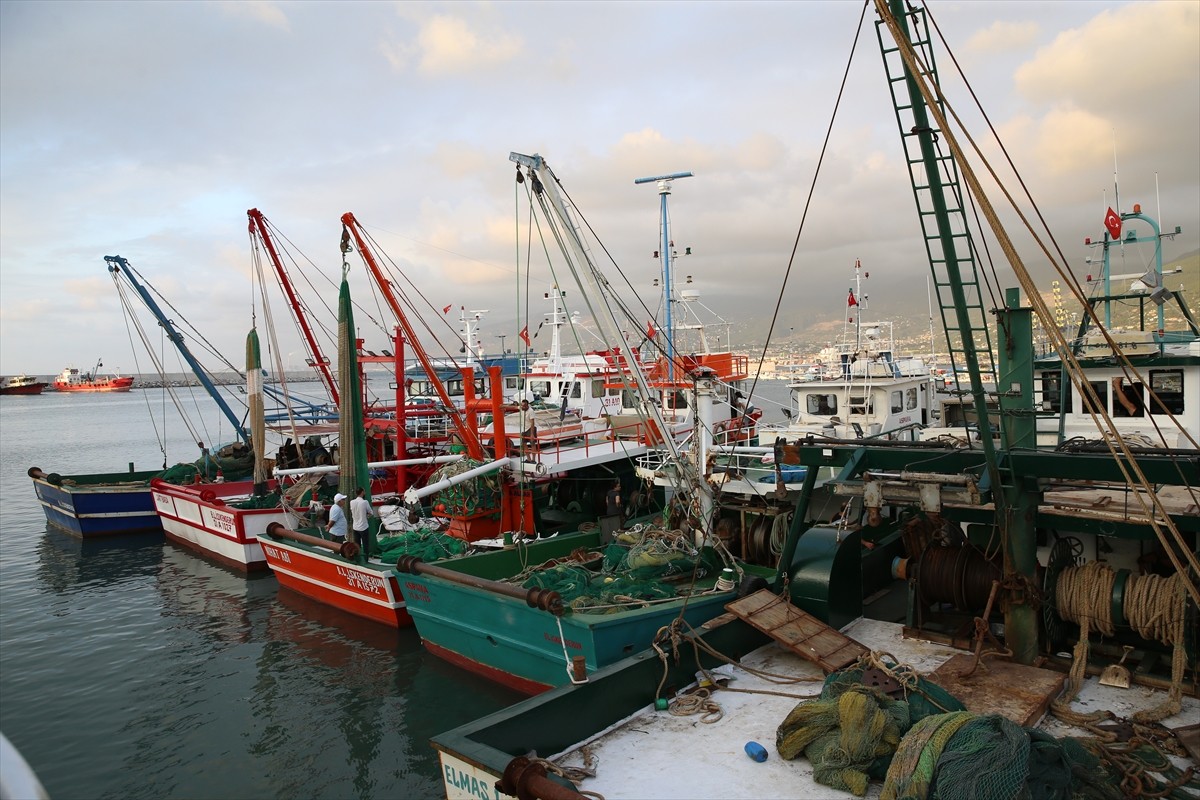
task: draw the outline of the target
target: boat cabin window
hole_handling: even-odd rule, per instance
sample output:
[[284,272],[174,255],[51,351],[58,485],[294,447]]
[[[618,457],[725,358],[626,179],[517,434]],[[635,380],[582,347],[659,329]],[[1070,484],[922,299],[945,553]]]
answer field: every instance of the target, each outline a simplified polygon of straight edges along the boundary
[[806,404],[807,412],[811,414],[827,416],[832,415],[837,413],[837,396],[834,394],[808,394],[806,397]]
[[917,389],[914,387],[906,390],[905,407],[906,410],[912,410],[918,408],[917,393]]
[[679,390],[665,392],[666,408],[671,409],[686,409],[687,405],[685,393]]
[[[1099,401],[1099,408],[1094,410],[1098,412],[1107,409],[1108,399],[1108,383],[1105,381],[1090,381],[1090,385],[1094,391]],[[1081,397],[1081,407],[1086,414],[1093,409],[1089,396],[1085,391]]]
[[869,396],[855,395],[851,395],[849,399],[849,414],[869,414],[873,413],[873,404],[872,400]]
[[529,381],[527,385],[527,390],[532,391],[542,399],[552,396],[551,391],[551,383],[547,380]]
[[632,389],[621,389],[622,407],[624,409],[639,409],[638,397],[636,391]]
[[1150,370],[1150,388],[1154,396],[1150,401],[1152,414],[1162,415],[1167,413],[1180,414],[1184,412],[1183,372],[1180,368],[1169,370]]
[[1064,399],[1061,393],[1061,373],[1057,371],[1049,371],[1041,373],[1041,402],[1043,411],[1056,412],[1062,411],[1071,412],[1071,394],[1068,392],[1065,398],[1065,408],[1061,408]]
[[601,398],[605,396],[604,380],[590,380],[590,398]]
[[[578,399],[582,397],[581,381],[573,381],[570,390],[570,398]],[[566,387],[564,387],[564,396],[566,393]]]
[[1140,382],[1130,383],[1119,377],[1112,380],[1113,400],[1112,414],[1114,418],[1137,417],[1144,417],[1144,385]]
[[890,409],[891,413],[898,413],[903,411],[903,392],[900,390],[895,390],[890,393]]

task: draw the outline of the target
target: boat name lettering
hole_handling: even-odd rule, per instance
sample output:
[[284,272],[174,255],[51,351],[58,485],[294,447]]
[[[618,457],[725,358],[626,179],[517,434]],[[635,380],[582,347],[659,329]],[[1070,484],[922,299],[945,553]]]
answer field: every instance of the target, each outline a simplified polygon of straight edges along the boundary
[[[546,640],[556,644],[563,644],[563,640],[559,637],[547,632],[544,632],[544,637]],[[583,649],[581,643],[568,639],[565,642],[567,648],[579,650]]]
[[427,587],[414,581],[406,581],[404,587],[407,590],[406,599],[410,601],[430,602],[430,597]]
[[445,771],[446,779],[449,784],[481,800],[496,800],[501,797],[500,792],[478,778],[456,768],[451,765],[445,765]]
[[263,549],[266,554],[272,558],[279,560],[286,563],[290,563],[290,553],[285,551],[281,551],[273,547],[267,545],[263,545]]
[[383,594],[384,581],[381,576],[370,575],[347,569],[341,566],[336,566],[337,574],[344,578],[349,589],[357,589],[379,595]]
[[209,512],[213,526],[228,533],[232,533],[235,528],[234,519],[233,515],[226,512],[221,512],[213,510],[209,510]]

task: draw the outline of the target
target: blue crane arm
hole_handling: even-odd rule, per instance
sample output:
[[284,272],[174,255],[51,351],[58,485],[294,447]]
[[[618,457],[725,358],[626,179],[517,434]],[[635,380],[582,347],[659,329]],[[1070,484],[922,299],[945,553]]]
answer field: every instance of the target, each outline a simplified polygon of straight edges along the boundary
[[119,256],[104,256],[110,272],[123,275],[135,290],[166,332],[169,340],[173,343],[219,408],[232,425],[238,436],[245,444],[251,445],[249,436],[244,426],[224,399],[205,371],[190,352],[181,335],[149,293],[135,277],[134,272],[126,259]]

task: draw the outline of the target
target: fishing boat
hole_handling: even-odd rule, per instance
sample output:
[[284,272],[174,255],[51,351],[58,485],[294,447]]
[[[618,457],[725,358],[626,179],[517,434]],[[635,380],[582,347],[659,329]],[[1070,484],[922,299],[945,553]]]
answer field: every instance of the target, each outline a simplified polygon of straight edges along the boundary
[[[131,462],[127,470],[102,473],[48,473],[35,466],[27,471],[49,524],[83,538],[162,530],[151,490],[151,480],[158,479],[165,483],[191,483],[198,479],[211,481],[220,476],[238,480],[252,467],[245,440],[218,447],[213,453],[200,441],[201,455],[195,462],[168,467],[165,461],[161,470],[136,470]],[[166,316],[128,260],[118,256],[106,256],[106,266],[128,312],[131,304],[124,287],[128,286],[150,310],[235,431],[241,431],[241,423],[214,384],[210,376],[195,359],[173,321]]]
[[[928,797],[935,786],[958,796],[1197,796],[1200,612],[1196,542],[1200,532],[1200,455],[1163,436],[1157,445],[1129,444],[1095,394],[1083,390],[1097,417],[1103,450],[1038,447],[1037,419],[1044,410],[1035,389],[1033,316],[1053,330],[1053,318],[997,218],[947,119],[950,100],[938,89],[927,9],[877,0],[877,31],[953,360],[962,364],[979,434],[969,446],[941,441],[894,441],[807,435],[782,451],[789,464],[807,469],[778,568],[766,589],[729,601],[726,615],[701,626],[673,622],[654,650],[643,651],[566,685],[434,738],[448,797],[622,798],[875,796],[871,781],[883,781],[882,797]],[[965,199],[968,190],[988,216],[1022,289],[1007,289],[995,324],[997,360],[980,295]],[[855,503],[840,519],[814,524],[808,513],[821,468],[835,472],[825,486]],[[1055,339],[1060,379],[1087,388],[1079,357],[1061,332]],[[983,377],[990,373],[1005,389],[991,414]]]
[[[610,471],[655,448],[664,448],[674,477],[673,504],[663,507],[664,494],[651,483],[636,484],[638,501],[620,500],[609,523],[502,550],[429,563],[413,557],[401,558],[401,590],[425,647],[446,660],[528,694],[559,685],[586,681],[589,674],[649,645],[658,629],[680,614],[696,625],[720,613],[722,604],[771,570],[735,562],[720,542],[693,533],[712,506],[706,483],[699,479],[707,453],[704,442],[711,441],[715,411],[729,390],[717,371],[696,358],[681,356],[666,344],[664,357],[647,360],[654,365],[644,371],[639,359],[628,359],[611,382],[638,397],[645,432],[621,458],[600,463]],[[509,157],[521,167],[521,181],[534,188],[530,197],[560,234],[568,258],[581,266],[575,280],[587,290],[589,308],[608,308],[602,284],[572,211],[559,191],[557,179],[541,157],[514,153]],[[624,344],[620,322],[602,314],[596,322],[608,343]],[[682,437],[696,437],[701,443],[681,456]],[[630,485],[621,481],[611,492],[628,497]],[[682,398],[685,384],[692,397]]]
[[55,379],[53,383],[55,391],[66,392],[124,392],[130,390],[135,380],[132,376],[101,376],[98,371],[103,366],[102,361],[98,361],[94,369],[88,373],[74,367],[66,367]]
[[48,384],[44,381],[40,381],[37,377],[22,374],[8,378],[0,386],[0,395],[34,395],[41,394]]
[[160,474],[161,470],[135,471],[132,464],[127,472],[74,474],[47,473],[35,466],[27,471],[49,524],[82,538],[162,530],[149,489],[150,480]]
[[[505,377],[502,365],[492,363],[478,380],[472,366],[457,369],[462,398],[450,399],[451,387],[440,379],[443,372],[415,335],[415,329],[391,287],[393,282],[380,279],[380,258],[351,213],[343,216],[347,242],[352,242],[392,308],[398,324],[396,343],[411,342],[424,376],[422,385],[442,415],[443,441],[452,433],[458,444],[437,454],[429,450],[417,457],[397,446],[395,467],[411,469],[414,464],[432,465],[436,472],[408,473],[392,487],[404,495],[405,505],[393,505],[382,530],[372,531],[365,541],[344,545],[322,539],[319,528],[283,524],[271,525],[257,535],[266,560],[284,587],[338,609],[397,628],[412,624],[399,583],[407,579],[396,568],[397,558],[430,539],[439,555],[461,554],[470,543],[501,539],[515,531],[558,531],[597,517],[609,488],[622,471],[609,465],[624,463],[627,480],[634,482],[625,450],[646,446],[613,437],[606,425],[590,434],[579,431],[571,440],[549,437],[530,448],[525,441],[509,445]],[[426,503],[432,516],[410,537],[390,536],[390,527],[405,529],[410,510]],[[426,412],[425,406],[405,404],[397,414],[396,430],[412,431],[407,419]],[[362,353],[344,349],[340,363],[353,373]],[[280,478],[312,473],[312,469],[276,470]],[[378,485],[365,495],[382,505]],[[360,438],[355,428],[343,432],[347,438]],[[357,485],[347,485],[341,490],[349,496]],[[475,395],[481,385],[487,387],[486,397]],[[368,463],[357,471],[362,475],[372,466]],[[571,380],[582,380],[586,376],[572,374]],[[481,415],[492,420],[480,425]]]

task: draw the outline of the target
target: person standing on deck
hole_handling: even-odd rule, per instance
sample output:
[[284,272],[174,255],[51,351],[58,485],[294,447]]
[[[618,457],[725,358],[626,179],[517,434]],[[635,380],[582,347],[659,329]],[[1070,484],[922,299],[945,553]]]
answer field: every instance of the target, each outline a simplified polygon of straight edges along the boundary
[[364,488],[360,487],[356,489],[354,500],[350,500],[350,508],[354,540],[361,548],[366,549],[369,526],[369,520],[371,516],[378,516],[365,496]]
[[346,502],[346,495],[339,493],[334,496],[334,505],[330,508],[329,520],[326,526],[326,531],[336,543],[344,543],[347,533]]

